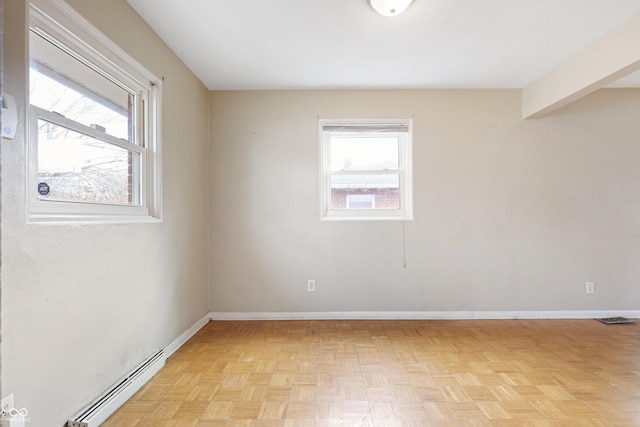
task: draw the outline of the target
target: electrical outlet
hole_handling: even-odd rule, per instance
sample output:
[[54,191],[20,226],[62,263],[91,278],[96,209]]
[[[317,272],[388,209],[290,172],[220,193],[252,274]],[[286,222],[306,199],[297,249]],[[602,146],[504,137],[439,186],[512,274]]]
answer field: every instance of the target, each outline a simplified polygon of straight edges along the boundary
[[307,288],[309,292],[315,292],[316,288],[316,285],[315,280],[311,279],[309,279],[307,284]]
[[7,417],[11,409],[14,408],[14,396],[15,395],[11,394],[3,398],[0,402],[0,408],[1,414],[3,417]]
[[589,294],[593,294],[595,291],[595,287],[594,282],[586,282],[586,293]]

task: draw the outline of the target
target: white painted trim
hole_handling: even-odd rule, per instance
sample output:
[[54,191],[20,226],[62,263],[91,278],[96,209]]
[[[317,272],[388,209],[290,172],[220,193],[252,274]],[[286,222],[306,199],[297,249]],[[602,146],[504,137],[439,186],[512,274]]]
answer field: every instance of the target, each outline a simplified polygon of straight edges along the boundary
[[[143,387],[165,364],[165,361],[210,321],[211,315],[209,312],[187,330],[174,340],[162,350],[163,357],[156,362],[145,372],[134,378],[132,376],[130,383],[122,387],[104,406],[100,407],[98,412],[90,416],[91,420],[85,425],[92,426],[97,426],[109,417],[137,391]],[[64,425],[73,427],[82,426],[83,424],[77,420],[80,414],[84,413],[94,402],[73,418]],[[135,372],[143,365],[148,361],[144,361],[132,371]],[[131,376],[131,371],[130,373],[123,378],[127,378]],[[99,401],[102,397],[95,400]]]
[[[27,200],[27,222],[40,224],[81,223],[141,223],[162,221],[162,104],[162,79],[156,76],[112,41],[63,0],[29,0],[29,28],[57,45],[72,58],[80,58],[85,65],[115,82],[126,90],[136,95],[136,144],[124,142],[74,123],[39,111],[32,105],[28,113],[31,118],[28,147]],[[141,158],[140,206],[125,206],[78,202],[68,202],[40,199],[37,192],[37,116],[59,125],[140,154]]]
[[367,311],[345,312],[210,312],[209,316],[211,320],[359,320],[412,320],[440,320],[501,319],[581,319],[615,317],[620,316],[630,318],[640,318],[640,310],[587,310],[583,311],[413,311],[399,312],[383,311],[373,312]]
[[207,314],[204,316],[192,326],[168,345],[164,349],[165,355],[167,359],[172,355],[193,336],[208,323],[211,319],[210,314]]
[[118,381],[98,398],[83,409],[65,424],[65,427],[98,427],[115,412],[165,366],[166,357],[163,350],[159,350],[158,352],[146,359],[124,377]]
[[[402,119],[319,119],[320,163],[320,220],[325,221],[353,221],[382,220],[405,221],[413,219],[412,161],[413,129],[413,118],[404,118]],[[344,126],[356,128],[368,126],[384,127],[388,126],[390,131],[389,135],[394,135],[398,138],[398,170],[390,171],[375,171],[359,170],[365,174],[397,174],[399,179],[400,205],[399,209],[384,209],[380,208],[366,209],[331,209],[331,176],[341,174],[330,170],[330,146],[331,132],[326,130],[332,126]]]
[[30,0],[30,25],[35,25],[55,34],[61,41],[88,57],[93,61],[100,64],[101,68],[107,67],[111,73],[118,75],[124,73],[127,77],[127,84],[133,86],[142,85],[148,89],[160,80],[155,75],[97,28],[75,9],[64,0]]
[[640,36],[640,12],[636,14],[616,28],[602,37],[554,70],[525,87],[522,92],[523,118],[538,118],[587,95],[640,69],[640,44],[636,43]]
[[[599,318],[619,316],[630,318],[640,318],[640,310],[594,310],[590,311],[427,311],[417,311],[395,312],[388,311],[376,312],[365,311],[351,312],[209,312],[182,334],[164,348],[164,358],[159,365],[164,366],[164,361],[174,353],[211,320],[355,320],[447,320],[492,319],[568,319]],[[105,420],[115,412],[131,395],[127,395],[122,397],[118,396],[118,401],[101,409],[99,416],[100,420]],[[159,369],[159,367],[140,377],[130,391],[134,392],[146,384]],[[76,425],[71,419],[67,424]]]

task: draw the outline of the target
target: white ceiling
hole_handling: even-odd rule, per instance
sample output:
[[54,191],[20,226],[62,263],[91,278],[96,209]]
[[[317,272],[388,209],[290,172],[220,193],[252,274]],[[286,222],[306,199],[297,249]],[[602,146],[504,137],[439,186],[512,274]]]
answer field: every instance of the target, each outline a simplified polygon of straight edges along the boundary
[[[433,88],[522,88],[559,65],[636,13],[640,13],[640,0],[415,0],[402,15],[388,18],[378,15],[364,0],[127,0],[210,90],[257,89]],[[618,82],[615,86],[640,87],[640,72]]]

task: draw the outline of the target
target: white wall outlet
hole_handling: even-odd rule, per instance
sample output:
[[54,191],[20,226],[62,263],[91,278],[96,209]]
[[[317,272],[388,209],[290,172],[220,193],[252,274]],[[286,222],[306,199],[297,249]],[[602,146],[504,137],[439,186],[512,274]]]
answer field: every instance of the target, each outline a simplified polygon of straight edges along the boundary
[[307,290],[310,292],[315,292],[316,288],[316,285],[315,280],[311,279],[309,279],[307,283]]
[[589,294],[593,294],[595,291],[595,287],[594,282],[586,282],[586,293]]

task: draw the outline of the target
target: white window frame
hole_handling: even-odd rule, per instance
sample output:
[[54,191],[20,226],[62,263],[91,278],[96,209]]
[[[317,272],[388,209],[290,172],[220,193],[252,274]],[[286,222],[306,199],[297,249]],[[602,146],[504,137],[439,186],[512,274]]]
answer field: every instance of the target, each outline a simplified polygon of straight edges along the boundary
[[[323,119],[319,121],[320,139],[320,192],[321,220],[413,220],[412,185],[412,119],[382,120],[327,120]],[[366,171],[366,174],[382,174],[397,173],[399,177],[399,209],[372,208],[366,209],[331,209],[331,195],[330,140],[331,136],[341,135],[339,131],[332,130],[342,127],[350,129],[344,135],[356,136],[363,135],[372,129],[380,129],[385,131],[387,135],[393,135],[398,136],[398,159],[399,163],[397,171]],[[357,128],[362,128],[362,134],[358,134]]]
[[[85,64],[136,94],[135,125],[136,134],[132,142],[119,139],[36,106],[30,105],[29,116],[27,182],[28,222],[135,222],[160,221],[162,209],[161,186],[161,116],[162,80],[155,76],[93,26],[63,0],[31,0],[29,10],[29,30],[46,37],[71,55],[81,58]],[[120,205],[85,202],[73,202],[44,199],[38,193],[38,140],[37,130],[39,118],[96,139],[140,154],[140,205]]]

